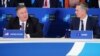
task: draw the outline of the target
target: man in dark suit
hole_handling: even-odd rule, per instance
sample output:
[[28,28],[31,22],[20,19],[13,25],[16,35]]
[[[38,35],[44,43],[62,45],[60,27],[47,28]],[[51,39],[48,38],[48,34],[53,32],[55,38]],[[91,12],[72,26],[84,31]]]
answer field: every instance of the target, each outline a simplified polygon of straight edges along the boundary
[[38,20],[38,19],[33,17],[33,18],[28,16],[27,8],[24,6],[18,6],[16,10],[17,12],[17,16],[19,17],[13,18],[10,20],[9,21],[6,27],[6,29],[18,29],[26,31],[25,32],[25,34],[31,35],[29,36],[34,38],[35,37],[42,37],[42,29],[41,25]]
[[85,0],[87,3],[90,9],[91,8],[100,8],[100,0]]
[[94,38],[99,38],[100,34],[100,28],[98,23],[98,19],[93,18],[87,15],[88,6],[84,3],[80,4],[79,3],[76,7],[76,11],[75,11],[77,18],[72,19],[70,26],[70,29],[73,30],[78,30],[82,31],[80,30],[84,31],[88,30],[92,30],[94,35]]
[[27,7],[31,7],[32,5],[31,0],[10,0],[9,3],[10,1],[9,7],[17,7],[19,5],[25,5]]
[[[58,0],[47,0],[49,4],[47,5],[50,5],[46,8],[61,8],[61,2]],[[44,6],[46,0],[35,0],[33,6],[33,7],[44,8],[45,4]]]

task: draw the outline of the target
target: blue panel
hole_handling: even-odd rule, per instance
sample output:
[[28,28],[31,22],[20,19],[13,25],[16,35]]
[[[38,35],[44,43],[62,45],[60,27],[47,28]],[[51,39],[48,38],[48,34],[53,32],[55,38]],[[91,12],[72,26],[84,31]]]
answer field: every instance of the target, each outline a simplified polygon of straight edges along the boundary
[[64,56],[69,52],[72,47],[74,43],[15,43],[17,44],[13,43],[15,44],[0,44],[0,56]]
[[100,56],[100,43],[86,43],[82,51],[79,55],[80,56]]

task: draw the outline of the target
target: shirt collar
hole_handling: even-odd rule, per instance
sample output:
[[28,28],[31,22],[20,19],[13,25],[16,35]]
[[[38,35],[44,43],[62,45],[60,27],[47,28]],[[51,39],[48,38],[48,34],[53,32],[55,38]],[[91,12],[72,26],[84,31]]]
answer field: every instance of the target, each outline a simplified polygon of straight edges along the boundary
[[88,16],[87,14],[82,20],[85,21],[87,20]]
[[26,24],[26,21],[22,22],[23,21],[19,20],[21,26],[23,22],[25,24]]

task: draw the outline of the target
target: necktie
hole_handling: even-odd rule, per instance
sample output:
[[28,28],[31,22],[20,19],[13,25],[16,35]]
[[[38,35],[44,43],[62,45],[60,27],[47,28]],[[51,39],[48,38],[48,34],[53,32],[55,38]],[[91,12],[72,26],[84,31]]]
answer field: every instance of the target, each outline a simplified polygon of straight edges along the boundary
[[22,23],[22,27],[21,27],[23,31],[24,29],[24,23]]
[[47,0],[45,0],[45,2],[44,4],[47,8]]
[[84,24],[82,19],[81,21],[81,29],[83,32],[84,28]]
[[47,7],[48,5],[48,0],[44,0],[44,7]]
[[25,23],[22,23],[22,27],[21,27],[24,32],[24,38],[26,38],[26,35],[24,27]]

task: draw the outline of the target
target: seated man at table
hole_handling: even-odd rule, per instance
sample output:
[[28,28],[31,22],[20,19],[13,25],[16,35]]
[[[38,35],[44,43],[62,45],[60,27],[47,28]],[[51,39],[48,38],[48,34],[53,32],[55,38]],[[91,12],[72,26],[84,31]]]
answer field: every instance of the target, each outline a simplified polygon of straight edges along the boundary
[[29,36],[34,38],[35,37],[42,37],[42,29],[41,25],[38,20],[37,18],[33,17],[33,18],[29,16],[28,15],[27,8],[23,5],[21,5],[16,8],[17,13],[17,17],[13,18],[10,20],[9,21],[6,27],[6,29],[13,29],[11,30],[16,29],[20,29],[21,31],[21,29],[25,31],[26,34],[29,34]]
[[100,38],[100,30],[98,22],[98,19],[93,18],[87,15],[88,7],[86,3],[79,3],[81,4],[77,4],[76,7],[76,12],[75,10],[76,16],[77,18],[72,19],[70,26],[71,31],[72,30],[76,30],[83,31],[89,30],[93,31],[93,35],[95,35],[92,37],[96,38]]

